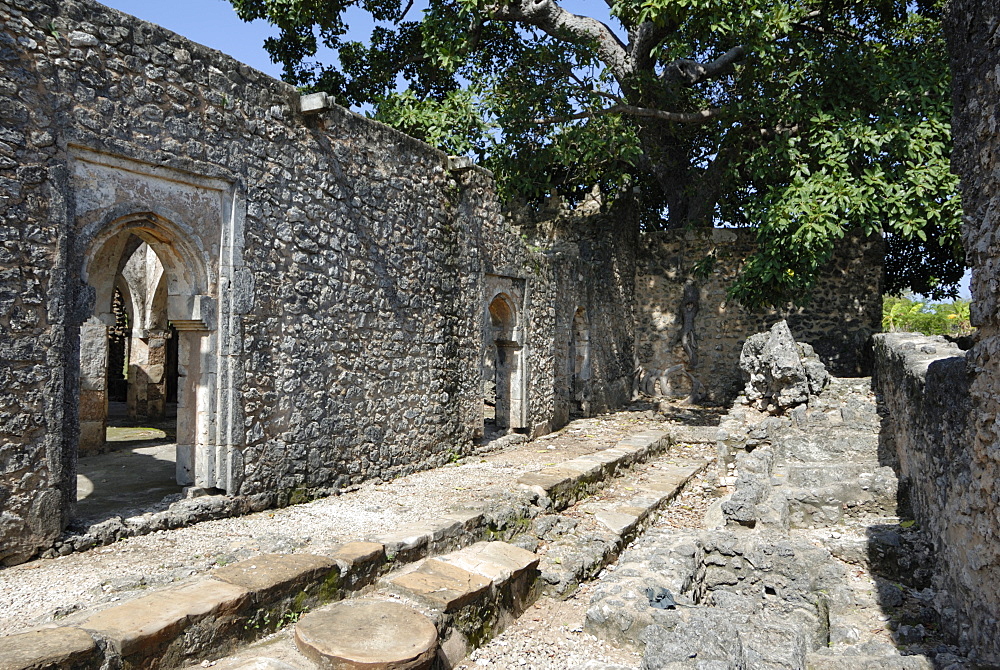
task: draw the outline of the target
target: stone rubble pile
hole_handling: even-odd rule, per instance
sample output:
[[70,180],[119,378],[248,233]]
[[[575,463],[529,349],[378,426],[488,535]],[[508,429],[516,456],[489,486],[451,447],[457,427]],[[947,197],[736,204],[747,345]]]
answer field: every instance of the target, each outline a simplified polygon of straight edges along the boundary
[[746,380],[744,393],[745,401],[759,409],[780,413],[787,409],[807,402],[808,398],[819,394],[830,378],[825,366],[808,344],[795,342],[786,321],[782,320],[775,324],[769,332],[752,335],[745,341],[740,358],[740,367]]

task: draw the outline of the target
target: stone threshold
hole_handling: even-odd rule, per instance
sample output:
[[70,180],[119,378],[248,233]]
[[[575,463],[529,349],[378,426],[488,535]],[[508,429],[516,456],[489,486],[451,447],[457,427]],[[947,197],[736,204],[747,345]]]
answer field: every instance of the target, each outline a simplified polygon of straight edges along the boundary
[[77,613],[62,623],[0,638],[0,670],[81,670],[115,666],[128,670],[178,667],[194,658],[215,657],[276,630],[300,613],[370,586],[391,569],[484,540],[506,540],[524,531],[531,519],[543,511],[559,511],[599,490],[606,480],[669,449],[672,440],[666,431],[645,431],[622,439],[615,447],[564,462],[558,466],[522,476],[518,489],[488,500],[478,509],[461,509],[420,523],[405,526],[385,536],[344,544],[328,554],[273,554],[259,556],[217,569],[208,577],[159,591],[100,611]]

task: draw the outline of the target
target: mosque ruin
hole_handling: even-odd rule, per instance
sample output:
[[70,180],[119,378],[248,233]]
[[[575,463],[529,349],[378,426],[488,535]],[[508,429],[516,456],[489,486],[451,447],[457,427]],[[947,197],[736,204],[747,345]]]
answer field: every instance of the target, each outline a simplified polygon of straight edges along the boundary
[[[881,242],[852,239],[827,268],[811,308],[752,315],[727,301],[724,289],[754,241],[751,231],[732,229],[641,234],[626,196],[609,205],[596,196],[575,211],[556,203],[532,216],[508,213],[497,200],[491,174],[317,96],[307,96],[210,48],[88,0],[0,0],[0,482],[0,563],[13,566],[51,550],[75,517],[78,460],[106,450],[109,414],[114,406],[131,418],[176,419],[176,484],[226,495],[233,514],[284,506],[439,465],[514,434],[534,438],[558,429],[571,419],[623,406],[639,393],[729,403],[741,389],[737,364],[745,338],[783,318],[837,376],[874,375],[892,410],[893,459],[919,500],[915,511],[950,557],[943,569],[964,640],[1000,661],[1000,601],[994,588],[1000,545],[996,508],[997,300],[996,102],[1000,91],[996,8],[986,1],[954,0],[950,16],[957,98],[956,163],[965,174],[966,242],[974,269],[974,319],[981,331],[971,352],[913,370],[912,356],[883,338],[873,358],[867,344],[880,327]],[[710,276],[695,276],[692,268],[709,252],[719,259]],[[951,394],[956,402],[920,405],[937,394]]]

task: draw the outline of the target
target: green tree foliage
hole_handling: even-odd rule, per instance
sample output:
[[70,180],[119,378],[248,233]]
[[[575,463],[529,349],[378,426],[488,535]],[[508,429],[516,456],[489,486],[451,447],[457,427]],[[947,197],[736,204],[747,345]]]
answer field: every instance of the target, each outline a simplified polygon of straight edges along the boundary
[[883,301],[883,330],[889,332],[918,332],[929,335],[941,335],[962,336],[971,334],[973,330],[970,321],[970,303],[966,300],[956,300],[952,302],[926,303],[915,301],[911,298],[886,296]]
[[[471,153],[496,173],[503,196],[531,203],[554,191],[574,202],[598,184],[606,197],[638,190],[645,229],[729,225],[756,226],[760,245],[731,292],[749,307],[806,299],[820,268],[850,229],[884,235],[890,252],[887,293],[911,288],[938,298],[953,295],[962,273],[957,178],[949,172],[950,114],[949,76],[940,22],[942,0],[606,0],[612,22],[571,14],[556,0],[429,0],[421,15],[408,0],[231,0],[244,19],[267,18],[282,31],[265,45],[293,84],[333,93],[344,105],[367,107],[375,117],[454,153]],[[378,22],[368,41],[347,40],[346,13],[366,11]],[[316,64],[311,60],[321,44],[337,51],[337,63]]]

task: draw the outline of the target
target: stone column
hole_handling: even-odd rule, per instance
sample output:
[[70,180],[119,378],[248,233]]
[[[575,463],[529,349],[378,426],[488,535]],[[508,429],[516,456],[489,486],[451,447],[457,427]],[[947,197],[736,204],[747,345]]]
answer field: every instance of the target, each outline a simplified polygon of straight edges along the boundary
[[202,332],[178,330],[178,356],[176,450],[176,473],[177,483],[183,485],[191,485],[195,483],[195,467],[198,432],[197,418],[198,410],[198,381],[200,364]]
[[80,429],[79,452],[83,454],[102,450],[106,441],[106,429],[108,406],[107,388],[108,328],[98,317],[92,317],[80,327]]
[[128,412],[130,417],[157,420],[164,418],[166,399],[166,343],[170,335],[169,331],[158,331],[143,331],[140,337],[132,337],[129,365],[128,388]]
[[496,426],[517,429],[527,428],[525,416],[526,410],[525,383],[523,367],[524,348],[515,341],[497,340],[496,345],[497,354],[496,373]]

